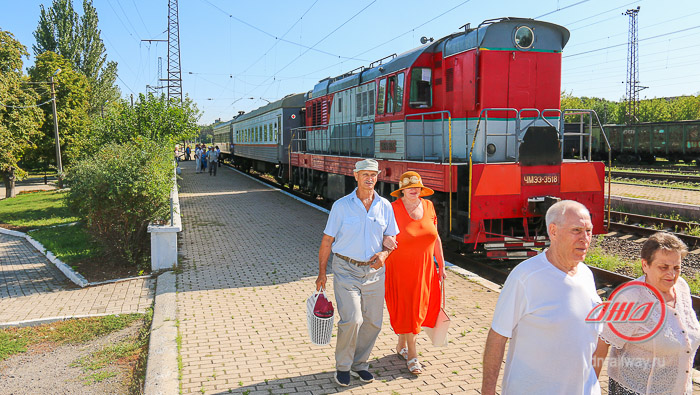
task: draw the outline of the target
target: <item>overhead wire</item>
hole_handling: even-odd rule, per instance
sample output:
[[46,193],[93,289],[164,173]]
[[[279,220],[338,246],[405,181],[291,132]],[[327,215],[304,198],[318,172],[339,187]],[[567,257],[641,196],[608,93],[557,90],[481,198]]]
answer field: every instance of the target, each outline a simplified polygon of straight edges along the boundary
[[6,107],[7,108],[22,109],[39,107],[47,104],[53,101],[55,99],[51,98],[50,99],[42,103],[33,105],[23,106],[7,105],[0,101],[0,106]]
[[331,56],[339,58],[343,58],[351,60],[356,60],[367,61],[362,59],[355,59],[346,57],[310,47],[303,44],[299,43],[289,40],[281,38],[258,27],[242,19],[237,17],[214,4],[207,0],[200,0],[210,5],[230,18],[234,19],[243,24],[272,38],[291,44]]
[[[621,46],[629,44],[626,42],[609,46],[581,52],[564,56],[561,58],[568,58],[590,53],[596,52]],[[639,42],[645,41],[678,33],[695,29],[700,28],[700,25],[695,26],[670,32],[657,35],[637,40]]]

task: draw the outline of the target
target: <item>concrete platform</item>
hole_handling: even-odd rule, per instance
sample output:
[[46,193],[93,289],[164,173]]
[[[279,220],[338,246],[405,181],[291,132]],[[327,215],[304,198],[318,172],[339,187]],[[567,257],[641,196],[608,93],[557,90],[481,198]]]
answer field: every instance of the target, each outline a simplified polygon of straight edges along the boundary
[[[313,291],[317,268],[318,247],[328,215],[231,169],[222,167],[216,177],[195,173],[192,162],[180,162],[183,172],[180,194],[183,222],[181,271],[177,277],[177,318],[181,340],[181,389],[183,394],[214,394],[227,393],[250,394],[288,393],[321,394],[344,392],[355,394],[478,394],[481,385],[483,348],[498,295],[497,288],[475,280],[471,274],[447,273],[447,310],[452,320],[449,347],[431,347],[426,334],[420,334],[418,346],[425,373],[417,377],[409,373],[403,360],[395,354],[396,337],[391,330],[385,309],[384,325],[371,357],[371,370],[376,376],[375,383],[363,384],[353,378],[350,387],[340,388],[333,381],[335,340],[328,346],[314,346],[308,339],[305,314],[305,300]],[[601,378],[603,393],[607,393],[607,376]],[[333,300],[332,281],[329,277],[330,295]]]

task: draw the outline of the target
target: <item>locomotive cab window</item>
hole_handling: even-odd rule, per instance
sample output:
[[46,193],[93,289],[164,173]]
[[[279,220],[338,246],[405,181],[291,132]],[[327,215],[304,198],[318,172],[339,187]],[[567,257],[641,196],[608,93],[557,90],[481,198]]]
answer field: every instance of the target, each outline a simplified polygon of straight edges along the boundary
[[387,80],[383,79],[378,82],[379,83],[377,91],[377,109],[376,113],[379,114],[384,114],[385,97],[386,91],[386,86]]
[[428,108],[432,106],[432,70],[429,68],[414,68],[411,73],[411,79],[409,103],[412,108]]
[[516,29],[514,37],[514,41],[517,48],[520,49],[525,50],[529,49],[533,46],[534,42],[534,31],[530,27],[526,26],[521,26]]
[[404,79],[404,75],[405,74],[401,73],[394,76],[388,77],[388,96],[386,102],[386,113],[393,113],[402,111],[403,91]]

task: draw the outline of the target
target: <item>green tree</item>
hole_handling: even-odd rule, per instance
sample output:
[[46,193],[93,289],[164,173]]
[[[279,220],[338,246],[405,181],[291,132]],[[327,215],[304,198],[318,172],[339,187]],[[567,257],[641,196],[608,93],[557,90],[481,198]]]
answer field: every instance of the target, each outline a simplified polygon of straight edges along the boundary
[[107,61],[106,50],[103,43],[98,25],[99,20],[96,9],[92,4],[92,0],[83,0],[83,14],[80,18],[73,7],[72,0],[54,0],[51,6],[48,10],[41,5],[39,24],[34,34],[37,44],[33,46],[35,56],[48,51],[60,54],[72,64],[74,69],[78,70],[87,77],[91,87],[90,96],[90,113],[94,115],[98,114],[104,104],[118,100],[120,96],[120,91],[116,84],[117,72],[117,62]]
[[42,121],[41,110],[35,106],[37,102],[37,94],[26,84],[27,80],[22,71],[23,62],[21,57],[28,57],[29,55],[25,46],[15,39],[12,33],[0,29],[0,169],[6,189],[6,197],[13,197],[15,193],[14,182],[16,177],[22,177],[26,174],[18,165],[26,150],[32,147],[34,137],[38,134]]
[[133,107],[123,100],[113,106],[113,110],[105,114],[104,118],[97,121],[95,132],[91,137],[91,145],[100,146],[110,142],[125,143],[139,137],[159,142],[166,146],[171,146],[178,142],[189,140],[196,136],[199,130],[197,124],[200,115],[196,106],[187,96],[182,102],[166,99],[165,95],[156,96],[152,94],[140,94]]
[[[38,94],[46,101],[50,96],[50,85],[46,84],[59,68],[61,72],[54,76],[58,124],[63,164],[68,167],[76,160],[85,155],[85,150],[87,149],[91,123],[88,115],[90,87],[87,78],[79,72],[74,71],[70,63],[61,56],[52,52],[44,52],[37,57],[35,65],[29,70],[29,75],[32,81],[40,83],[35,85]],[[32,159],[42,163],[55,163],[55,148],[53,115],[51,107],[43,107],[44,122],[40,136],[36,141],[37,148],[31,152]]]

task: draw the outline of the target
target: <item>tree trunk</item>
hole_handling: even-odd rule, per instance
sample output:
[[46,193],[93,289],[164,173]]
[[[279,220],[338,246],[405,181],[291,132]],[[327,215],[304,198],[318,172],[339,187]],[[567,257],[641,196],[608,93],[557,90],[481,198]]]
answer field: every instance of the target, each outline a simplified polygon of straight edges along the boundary
[[11,198],[16,196],[15,180],[14,167],[11,166],[7,171],[3,172],[3,179],[5,186],[6,191],[5,198]]

